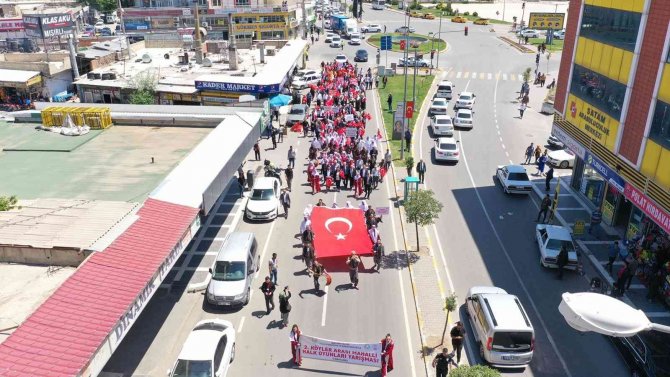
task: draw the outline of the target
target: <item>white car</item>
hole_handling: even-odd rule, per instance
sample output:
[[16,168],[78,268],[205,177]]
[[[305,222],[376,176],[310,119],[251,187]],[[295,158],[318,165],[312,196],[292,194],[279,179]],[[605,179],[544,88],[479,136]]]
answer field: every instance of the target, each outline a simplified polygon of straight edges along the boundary
[[382,27],[378,24],[368,24],[361,27],[361,32],[365,33],[372,32],[382,32]]
[[338,54],[340,55],[336,55],[335,60],[336,63],[341,64],[345,64],[348,60],[348,58],[343,54]]
[[568,253],[568,263],[564,268],[573,270],[577,270],[578,262],[577,253],[572,240],[570,229],[562,226],[543,224],[537,224],[535,234],[540,253],[540,262],[543,267],[557,268],[557,257],[560,251],[561,247],[565,247]]
[[292,88],[300,90],[306,88],[311,84],[318,84],[321,78],[318,74],[314,73],[310,73],[298,78],[294,80],[293,81],[291,85]]
[[333,33],[327,32],[325,38],[325,43],[331,43],[333,38],[336,37],[338,37],[338,35]]
[[563,40],[565,37],[565,30],[561,30],[557,31],[554,31],[553,34],[553,38],[560,40]]
[[235,330],[231,322],[220,319],[211,319],[198,322],[187,338],[172,369],[168,371],[168,375],[172,377],[222,377],[226,376],[235,357]]
[[455,104],[455,109],[472,109],[475,102],[476,96],[474,93],[468,92],[464,92],[460,93],[458,98]]
[[324,28],[330,29],[331,25],[331,24],[330,20],[325,20],[324,23]]
[[272,177],[261,177],[256,179],[253,186],[246,206],[245,213],[246,218],[250,220],[270,220],[274,219],[278,216],[279,200],[281,185],[279,179]]
[[510,193],[517,194],[530,194],[532,191],[532,184],[524,167],[520,165],[507,165],[503,166],[498,166],[496,170],[496,177],[500,182],[505,193],[510,194]]
[[446,99],[442,98],[434,98],[430,106],[429,111],[429,116],[440,115],[447,115],[448,107],[448,102]]
[[320,75],[320,72],[317,71],[312,69],[305,69],[303,70],[299,70],[294,76],[294,78],[299,78],[304,76],[310,74]]
[[441,161],[458,162],[460,158],[460,150],[458,142],[452,137],[441,137],[436,139],[434,149],[434,157],[436,161]]
[[548,163],[554,166],[564,169],[571,168],[574,166],[575,156],[571,151],[563,149],[564,150],[556,150],[551,152],[547,154],[548,159]]
[[519,35],[520,36],[524,38],[526,37],[531,38],[538,38],[540,37],[540,33],[538,30],[532,29],[524,29],[518,33]]
[[437,116],[431,117],[430,124],[432,131],[434,135],[445,136],[449,136],[449,137],[453,136],[454,129],[452,120],[449,115],[435,115]]
[[330,43],[330,47],[337,48],[342,46],[342,41],[341,37],[337,36],[334,36],[331,41]]
[[455,127],[472,129],[474,125],[473,113],[472,110],[466,109],[458,109],[454,117],[453,122]]
[[361,44],[361,40],[360,36],[352,34],[348,43],[351,45],[359,45]]
[[552,135],[547,139],[547,143],[551,146],[555,148],[559,148],[560,149],[565,148],[565,144],[559,139],[556,137]]
[[396,28],[395,31],[397,33],[402,33],[404,34],[410,32],[408,33],[413,33],[416,31],[414,27],[401,26],[401,27]]

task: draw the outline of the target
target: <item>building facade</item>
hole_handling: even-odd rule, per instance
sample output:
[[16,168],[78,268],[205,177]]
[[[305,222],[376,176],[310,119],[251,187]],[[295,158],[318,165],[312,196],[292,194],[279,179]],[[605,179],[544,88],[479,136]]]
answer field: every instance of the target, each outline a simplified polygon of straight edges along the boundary
[[575,153],[576,159],[571,185],[596,207],[602,210],[604,223],[620,231],[627,239],[637,235],[657,234],[667,236],[670,230],[670,0],[571,0],[564,48],[556,94],[553,133]]

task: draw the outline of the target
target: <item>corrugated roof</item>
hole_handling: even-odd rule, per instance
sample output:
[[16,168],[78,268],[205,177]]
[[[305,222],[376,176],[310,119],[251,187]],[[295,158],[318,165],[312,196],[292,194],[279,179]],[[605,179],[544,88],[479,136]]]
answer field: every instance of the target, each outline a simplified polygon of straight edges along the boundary
[[16,245],[40,248],[68,247],[69,248],[88,249],[118,223],[135,210],[138,204],[118,201],[96,201],[72,199],[37,199],[20,201],[20,209],[0,213],[0,245]]
[[148,199],[138,213],[139,219],[104,251],[93,255],[0,346],[0,377],[56,377],[75,376],[87,365],[93,355],[155,274],[170,252],[179,241],[197,215],[198,209],[183,206],[152,199]]

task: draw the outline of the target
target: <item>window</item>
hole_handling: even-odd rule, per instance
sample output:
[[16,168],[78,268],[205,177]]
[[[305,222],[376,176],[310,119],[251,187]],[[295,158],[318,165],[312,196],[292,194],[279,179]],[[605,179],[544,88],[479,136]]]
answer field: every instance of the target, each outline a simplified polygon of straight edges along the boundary
[[222,5],[222,1],[220,0],[212,0],[212,6],[217,7],[221,7]]
[[530,332],[495,332],[493,339],[492,348],[499,351],[518,352],[528,352],[531,348],[533,334]]
[[235,6],[250,6],[250,0],[235,0]]
[[649,138],[667,149],[670,149],[670,104],[657,100],[657,101],[650,131]]
[[606,8],[588,5],[585,5],[580,32],[581,36],[624,49],[630,51],[634,51],[640,24],[641,14],[639,13]]
[[575,63],[570,91],[571,93],[597,107],[609,115],[619,120],[621,115],[621,110],[626,90],[626,86],[616,81],[594,72],[576,64]]

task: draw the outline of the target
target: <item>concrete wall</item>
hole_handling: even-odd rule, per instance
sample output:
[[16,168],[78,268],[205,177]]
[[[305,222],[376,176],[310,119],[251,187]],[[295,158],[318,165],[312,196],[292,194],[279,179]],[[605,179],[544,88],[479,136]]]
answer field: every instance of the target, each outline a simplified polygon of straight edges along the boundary
[[182,48],[184,44],[183,40],[178,39],[173,40],[153,39],[145,39],[144,43],[146,48]]
[[90,251],[82,251],[75,249],[70,249],[60,248],[56,249],[36,248],[16,246],[0,246],[0,262],[7,263],[14,263],[53,266],[65,266],[78,267],[92,252]]
[[65,53],[50,53],[49,58],[50,62],[47,63],[45,54],[41,53],[11,53],[7,54],[0,54],[0,69],[10,69],[17,70],[38,71],[47,76],[51,76],[62,72],[71,70],[71,64],[69,58],[69,54]]
[[68,70],[54,75],[50,78],[45,79],[46,95],[50,97],[67,90],[72,83],[73,79],[72,71]]

